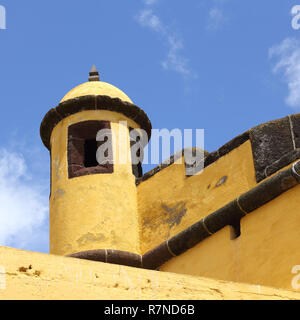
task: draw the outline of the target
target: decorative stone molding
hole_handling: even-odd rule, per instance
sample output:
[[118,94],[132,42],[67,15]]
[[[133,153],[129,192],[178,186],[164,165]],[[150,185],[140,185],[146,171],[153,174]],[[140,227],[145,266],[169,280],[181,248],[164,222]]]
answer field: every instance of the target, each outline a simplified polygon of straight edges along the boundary
[[150,141],[152,126],[148,117],[144,111],[135,105],[117,98],[112,98],[108,96],[100,96],[88,95],[68,100],[59,104],[56,108],[50,109],[42,121],[40,128],[40,132],[41,138],[45,146],[50,150],[50,140],[51,134],[55,126],[63,119],[71,115],[82,111],[91,110],[105,110],[117,112],[122,114],[136,122],[140,127],[146,131],[148,139],[144,141]]

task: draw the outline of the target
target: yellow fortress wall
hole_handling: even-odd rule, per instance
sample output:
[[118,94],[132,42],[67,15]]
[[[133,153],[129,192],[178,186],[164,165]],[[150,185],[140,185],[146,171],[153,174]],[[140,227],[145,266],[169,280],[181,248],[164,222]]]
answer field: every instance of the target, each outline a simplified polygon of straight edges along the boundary
[[[208,277],[230,281],[244,282],[295,290],[295,280],[297,276],[296,267],[300,265],[300,255],[297,246],[299,239],[300,222],[298,209],[300,202],[300,187],[297,186],[275,198],[241,220],[241,235],[235,239],[232,236],[232,227],[228,226],[212,235],[184,253],[172,258],[158,269],[162,271]],[[138,188],[139,213],[142,218],[142,231],[141,236],[144,253],[167,239],[167,247],[169,239],[204,218],[251,190],[263,182],[256,182],[251,141],[247,141],[205,168],[200,175],[186,177],[184,171],[184,165],[174,164],[160,171],[147,180],[141,182]],[[288,180],[283,179],[281,184],[289,184]],[[295,158],[300,157],[297,149]],[[290,166],[280,169],[277,173],[284,170]],[[272,173],[269,177],[276,176]]]
[[181,158],[181,164],[174,164],[162,170],[149,179],[140,183],[137,188],[138,192],[138,206],[141,228],[141,235],[142,253],[144,253],[171,237],[177,234],[202,218],[218,209],[232,200],[242,193],[249,190],[256,185],[251,145],[250,141],[247,141],[227,155],[226,155],[206,168],[198,175],[186,177],[184,162]]
[[294,290],[292,283],[296,275],[292,271],[295,266],[300,265],[300,253],[298,249],[300,238],[300,218],[299,214],[300,198],[300,186],[297,186],[245,217],[241,221],[241,235],[237,239],[231,240],[229,226],[223,229],[200,243],[193,248],[179,256],[174,258],[161,267],[160,270],[170,272],[215,278],[229,281],[244,282],[287,289]]
[[44,254],[23,251],[0,246],[0,300],[23,299],[45,300],[60,299],[86,299],[121,300],[125,299],[140,300],[167,300],[171,299],[194,300],[230,300],[234,299],[253,300],[291,300],[300,299],[300,293],[259,286],[229,282],[199,277],[190,276],[132,268],[121,266]]

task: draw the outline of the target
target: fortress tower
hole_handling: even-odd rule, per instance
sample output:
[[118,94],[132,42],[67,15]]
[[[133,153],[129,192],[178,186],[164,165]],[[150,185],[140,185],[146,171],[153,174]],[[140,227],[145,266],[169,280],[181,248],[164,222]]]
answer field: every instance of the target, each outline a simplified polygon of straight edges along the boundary
[[[44,144],[51,151],[50,240],[50,253],[75,258],[70,264],[75,265],[81,259],[133,267],[140,269],[160,270],[160,275],[170,271],[181,279],[181,274],[288,289],[300,290],[300,254],[298,249],[300,221],[299,217],[300,193],[300,113],[261,124],[246,131],[211,153],[203,153],[203,170],[187,161],[191,150],[178,152],[149,172],[142,174],[141,164],[132,161],[131,148],[133,133],[139,131],[144,145],[149,141],[151,132],[151,124],[146,114],[131,101],[123,92],[111,85],[100,81],[98,72],[93,68],[88,82],[81,85],[70,91],[56,107],[47,113],[41,124],[41,136]],[[103,146],[107,147],[105,159],[99,159],[96,155]],[[103,130],[107,133],[105,139],[100,139],[98,133]]]
[[150,138],[151,124],[146,114],[139,108],[119,89],[100,80],[97,70],[93,66],[89,81],[71,90],[54,109],[50,110],[43,119],[40,130],[42,141],[51,153],[50,233],[50,254],[34,253],[0,246],[0,298],[77,299],[250,299],[300,299],[300,232],[300,113],[261,124],[249,129],[214,151],[203,153],[201,167],[187,161],[195,149],[178,151],[149,172],[142,174],[141,157],[132,146],[139,141],[134,133],[138,132],[144,148]]
[[[141,165],[132,165],[130,151],[130,130],[140,128],[146,131],[150,139],[151,124],[146,114],[141,109],[134,105],[128,96],[120,90],[112,85],[101,81],[97,70],[94,66],[90,74],[89,81],[78,86],[65,95],[57,107],[49,111],[44,118],[41,125],[41,137],[44,144],[49,150],[51,155],[50,231],[50,253],[60,255],[67,255],[88,250],[111,248],[135,253],[139,252],[139,234],[137,207],[136,178],[142,175]],[[106,151],[113,156],[113,163],[106,162],[99,164],[96,157],[97,151],[102,142],[106,142],[109,147]],[[111,135],[101,142],[96,140],[97,134],[101,129],[105,129]],[[123,161],[115,161],[121,157]]]

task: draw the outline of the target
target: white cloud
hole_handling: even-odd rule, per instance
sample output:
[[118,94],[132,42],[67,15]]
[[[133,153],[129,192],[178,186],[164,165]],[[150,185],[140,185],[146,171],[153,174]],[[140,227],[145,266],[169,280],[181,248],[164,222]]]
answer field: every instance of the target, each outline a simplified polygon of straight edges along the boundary
[[275,74],[280,73],[283,75],[283,79],[287,84],[289,91],[289,93],[286,99],[286,104],[294,108],[300,108],[300,42],[296,39],[292,38],[288,38],[283,40],[281,44],[272,47],[269,51],[269,57],[276,60],[275,64],[273,68],[273,71]]
[[12,246],[23,249],[35,239],[35,241],[44,241],[48,236],[44,226],[48,210],[48,199],[42,193],[43,188],[38,185],[36,181],[32,180],[28,173],[28,170],[23,156],[19,154],[10,152],[5,149],[0,149],[0,245],[5,246]]
[[208,29],[212,30],[216,30],[220,28],[226,23],[227,19],[224,14],[222,9],[219,7],[214,7],[210,9],[209,14],[209,18],[207,26]]
[[206,27],[208,30],[215,31],[223,27],[229,20],[228,16],[225,11],[224,7],[227,3],[230,0],[213,0],[212,2],[212,6],[209,11],[208,15],[208,19]]
[[147,27],[157,32],[164,33],[165,33],[165,30],[158,16],[154,14],[153,15],[153,11],[149,9],[144,9],[146,10],[141,11],[137,18],[139,23],[144,27]]
[[144,0],[144,2],[145,4],[150,6],[158,2],[158,0]]
[[188,67],[187,68],[188,61],[187,59],[183,57],[178,53],[183,47],[181,40],[177,39],[172,36],[168,36],[169,50],[166,60],[162,62],[162,65],[164,69],[168,70],[172,70],[186,76],[190,75],[191,73]]
[[[141,26],[146,27],[161,35],[168,47],[168,52],[165,60],[161,63],[162,67],[166,70],[171,70],[176,72],[184,76],[184,77],[192,75],[192,74],[188,66],[188,59],[182,56],[180,52],[184,49],[183,41],[179,37],[176,33],[170,31],[168,27],[164,25],[158,15],[155,14],[152,9],[147,8],[141,11],[139,15],[137,16],[137,20]],[[153,4],[153,3],[157,1],[150,0],[146,0],[145,3],[149,5]]]

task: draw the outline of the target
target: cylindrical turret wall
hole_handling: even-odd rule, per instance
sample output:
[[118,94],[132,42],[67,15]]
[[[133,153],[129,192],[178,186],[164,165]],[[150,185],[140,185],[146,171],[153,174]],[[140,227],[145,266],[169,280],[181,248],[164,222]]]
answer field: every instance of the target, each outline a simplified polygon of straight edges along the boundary
[[[136,123],[120,113],[103,110],[92,110],[90,111],[82,111],[69,116],[59,122],[52,131],[51,138],[51,184],[50,207],[50,253],[60,255],[66,255],[87,250],[102,249],[113,249],[139,253],[138,222],[136,184],[129,155],[127,162],[122,164],[115,160],[121,155],[128,155],[130,151],[129,128],[140,128]],[[86,146],[81,143],[86,137],[77,137],[76,133],[80,135],[80,130],[69,130],[76,125],[90,120],[92,128],[98,120],[100,124],[109,124],[112,136],[112,142],[114,162],[113,166],[109,168],[104,168],[103,172],[98,172],[90,168],[82,168],[77,162],[83,161],[81,152]],[[86,139],[91,140],[87,134]],[[89,127],[89,122],[84,125]],[[128,122],[126,127],[124,121]]]

